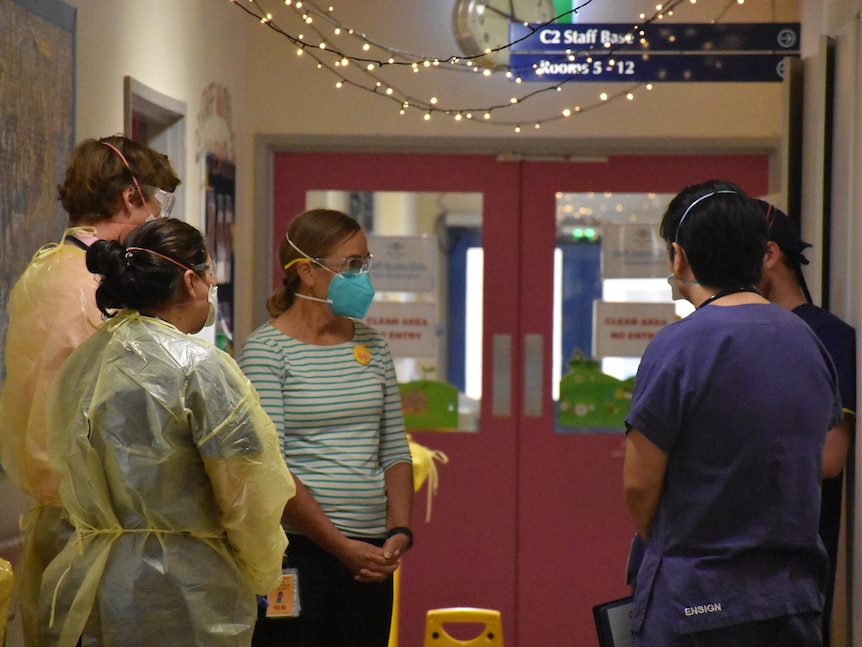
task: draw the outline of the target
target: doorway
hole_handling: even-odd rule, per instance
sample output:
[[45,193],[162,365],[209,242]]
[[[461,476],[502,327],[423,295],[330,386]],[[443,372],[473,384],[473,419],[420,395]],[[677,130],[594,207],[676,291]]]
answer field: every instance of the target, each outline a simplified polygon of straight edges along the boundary
[[399,645],[420,645],[427,609],[469,605],[501,610],[507,642],[524,647],[564,644],[595,645],[592,605],[629,594],[622,575],[634,528],[625,511],[622,492],[623,431],[596,433],[559,433],[556,428],[553,377],[554,272],[558,233],[556,215],[560,193],[612,192],[676,194],[683,186],[713,178],[731,179],[756,196],[768,192],[768,160],[766,156],[616,156],[587,162],[507,161],[492,155],[473,155],[281,151],[272,157],[272,227],[265,233],[270,259],[261,258],[270,286],[280,279],[270,260],[290,220],[306,208],[308,191],[472,193],[481,194],[481,243],[483,252],[482,395],[476,433],[427,430],[412,434],[419,443],[448,454],[449,463],[440,467],[440,482],[430,522],[425,522],[425,496],[417,495],[414,522],[416,546],[404,559],[401,586]]

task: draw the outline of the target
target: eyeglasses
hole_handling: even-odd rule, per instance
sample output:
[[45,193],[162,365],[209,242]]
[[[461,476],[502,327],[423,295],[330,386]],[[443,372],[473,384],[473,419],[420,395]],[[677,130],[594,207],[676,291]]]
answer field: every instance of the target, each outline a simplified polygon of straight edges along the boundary
[[309,259],[317,263],[322,264],[327,266],[338,267],[341,273],[358,274],[366,274],[371,270],[373,262],[373,255],[369,253],[366,257],[353,256],[339,259],[320,257]]
[[218,268],[216,261],[214,259],[210,259],[210,260],[204,263],[198,264],[190,267],[197,272],[210,272],[213,276],[217,276]]
[[175,203],[176,196],[172,193],[159,188],[147,185],[143,185],[143,189],[149,197],[154,199],[160,204],[161,210],[158,217],[163,218],[169,217]]

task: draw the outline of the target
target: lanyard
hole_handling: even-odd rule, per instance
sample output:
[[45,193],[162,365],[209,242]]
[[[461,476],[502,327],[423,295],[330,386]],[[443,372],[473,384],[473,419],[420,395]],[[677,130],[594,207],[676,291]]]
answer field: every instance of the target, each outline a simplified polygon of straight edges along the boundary
[[751,292],[762,296],[762,293],[756,288],[749,286],[742,286],[744,287],[731,288],[719,291],[708,298],[696,307],[699,309],[725,296],[743,292]]

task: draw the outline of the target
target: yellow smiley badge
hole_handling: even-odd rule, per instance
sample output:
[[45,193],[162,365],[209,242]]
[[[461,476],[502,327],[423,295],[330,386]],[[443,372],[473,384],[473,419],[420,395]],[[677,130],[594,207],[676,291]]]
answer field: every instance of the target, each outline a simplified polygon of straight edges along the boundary
[[357,344],[354,348],[353,355],[355,359],[359,364],[363,365],[367,365],[371,360],[371,355],[367,347],[362,344]]

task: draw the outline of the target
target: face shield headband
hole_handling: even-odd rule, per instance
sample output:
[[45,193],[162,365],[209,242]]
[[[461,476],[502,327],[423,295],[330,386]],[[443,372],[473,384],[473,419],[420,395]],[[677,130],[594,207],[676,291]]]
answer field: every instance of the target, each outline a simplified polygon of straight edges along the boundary
[[731,190],[718,190],[703,195],[693,201],[685,210],[677,225],[673,242],[677,243],[680,229],[687,216],[692,209],[694,207],[701,202],[713,196],[720,194],[735,194],[738,192]]

